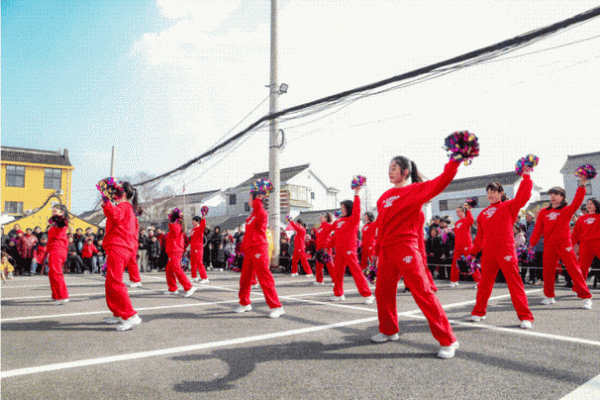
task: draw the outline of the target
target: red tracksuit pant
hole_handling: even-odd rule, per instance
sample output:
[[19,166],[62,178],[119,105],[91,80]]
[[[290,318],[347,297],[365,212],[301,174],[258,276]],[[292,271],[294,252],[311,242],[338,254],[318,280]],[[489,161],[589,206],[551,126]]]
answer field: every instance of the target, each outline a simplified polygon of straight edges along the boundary
[[595,241],[581,241],[579,245],[579,264],[581,269],[583,280],[587,279],[588,273],[595,256],[600,259],[600,240]]
[[126,265],[129,265],[131,262],[136,263],[137,250],[133,250],[120,247],[115,247],[106,250],[107,258],[107,268],[105,285],[106,301],[109,309],[115,317],[119,317],[126,320],[138,313],[133,308],[126,286],[123,282],[123,276]]
[[241,273],[239,294],[240,304],[244,306],[251,304],[250,298],[251,286],[251,282],[254,275],[256,275],[263,291],[267,305],[271,308],[278,308],[282,306],[279,300],[275,287],[275,282],[269,267],[269,261],[268,246],[258,246],[246,249]]
[[334,259],[333,273],[331,274],[334,285],[334,295],[338,297],[344,295],[344,291],[343,287],[344,283],[344,276],[346,265],[349,268],[359,292],[364,297],[368,297],[372,295],[372,293],[368,285],[368,282],[359,265],[357,255],[355,251],[336,251]]
[[433,289],[427,274],[426,260],[423,260],[422,253],[417,249],[406,243],[399,243],[381,248],[379,256],[375,294],[376,298],[380,332],[386,335],[392,335],[399,332],[397,308],[397,288],[399,279],[403,275],[405,283],[418,306],[428,321],[430,329],[435,339],[443,346],[448,346],[457,340],[456,339],[447,317]]
[[307,260],[307,257],[305,251],[300,249],[294,249],[292,260],[292,266],[291,271],[293,274],[298,273],[298,262],[299,260],[304,270],[307,275],[311,275],[313,273],[311,268]]
[[53,251],[49,252],[48,260],[49,268],[48,275],[52,293],[52,298],[55,300],[68,299],[69,295],[67,290],[63,273],[63,267],[67,257],[66,249],[64,252],[59,252]]
[[329,274],[332,275],[333,273],[333,266],[331,262],[329,262],[325,264],[319,263],[321,262],[316,262],[316,273],[315,271],[316,277],[316,281],[319,282],[324,282],[324,266],[327,266]]
[[577,296],[583,299],[591,298],[592,296],[582,275],[582,272],[570,243],[546,243],[544,244],[543,263],[544,295],[550,298],[555,298],[555,288],[556,266],[559,258],[561,259],[567,270],[572,280],[573,284],[572,290],[577,293]]
[[141,281],[141,279],[139,271],[139,267],[137,261],[137,251],[136,253],[136,257],[134,257],[127,262],[126,266],[129,276],[130,281],[136,283]]
[[506,249],[503,251],[489,251],[483,252],[481,262],[481,279],[477,286],[476,303],[471,314],[478,316],[485,316],[488,302],[492,292],[494,283],[499,270],[502,270],[504,276],[507,284],[513,305],[517,313],[518,317],[521,321],[525,320],[534,321],[533,316],[528,306],[528,302],[522,279],[520,275],[517,261],[517,257],[515,249]]
[[196,278],[198,272],[200,277],[200,278],[204,280],[208,278],[205,267],[203,261],[203,247],[194,248],[191,248],[190,254],[191,274],[192,278]]
[[465,257],[470,254],[470,250],[468,246],[455,246],[451,267],[450,278],[450,282],[458,282],[460,275],[460,269],[457,264],[457,261],[464,255]]
[[369,260],[374,254],[374,250],[373,246],[368,246],[370,247],[363,247],[362,249],[360,265],[363,270],[366,268]]
[[182,252],[176,252],[168,255],[169,259],[165,269],[168,288],[168,290],[173,292],[177,290],[177,280],[182,286],[185,292],[191,289],[193,285],[191,283],[184,272],[181,266],[181,261],[183,254]]

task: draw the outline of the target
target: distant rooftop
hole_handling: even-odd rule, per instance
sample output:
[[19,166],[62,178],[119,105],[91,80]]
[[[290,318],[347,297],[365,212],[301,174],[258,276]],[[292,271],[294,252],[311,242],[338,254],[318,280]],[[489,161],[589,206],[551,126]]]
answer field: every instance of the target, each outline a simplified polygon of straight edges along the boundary
[[72,167],[69,158],[67,149],[64,149],[63,154],[59,151],[53,151],[2,146],[1,149],[1,159],[3,163],[18,162],[53,165]]
[[577,168],[583,164],[588,163],[594,165],[595,169],[600,169],[600,152],[592,152],[594,153],[589,153],[574,155],[568,155],[567,160],[560,171],[560,173],[565,174],[573,173]]
[[513,171],[509,172],[499,173],[453,180],[443,192],[454,192],[480,188],[485,188],[490,182],[498,182],[502,185],[511,185],[516,183],[521,177]]
[[[280,181],[282,184],[286,182],[306,169],[309,168],[310,164],[301,165],[282,169],[280,169]],[[264,172],[256,173],[249,179],[243,182],[237,186],[237,188],[244,187],[249,187],[255,180],[260,179],[268,179],[268,171]]]

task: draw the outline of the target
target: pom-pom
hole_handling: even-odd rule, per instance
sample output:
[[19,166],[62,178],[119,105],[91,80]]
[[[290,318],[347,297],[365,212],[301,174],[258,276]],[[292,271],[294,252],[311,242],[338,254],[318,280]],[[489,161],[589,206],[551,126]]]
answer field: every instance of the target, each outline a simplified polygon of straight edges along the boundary
[[517,161],[515,169],[518,175],[522,175],[524,170],[525,166],[531,167],[532,169],[537,166],[539,162],[539,158],[532,154],[530,154],[525,157],[523,157]]
[[351,183],[351,189],[353,189],[353,190],[361,187],[365,185],[367,180],[366,177],[359,175],[356,176],[355,175]]
[[330,253],[326,250],[324,249],[320,249],[315,253],[315,257],[316,261],[322,264],[327,264],[332,262],[332,257]]
[[477,207],[478,203],[478,198],[476,197],[470,197],[472,198],[467,198],[465,202],[469,207],[473,208]]
[[182,218],[182,214],[180,210],[178,208],[174,208],[168,215],[168,219],[170,223],[181,222]]
[[471,160],[479,155],[479,145],[478,138],[473,134],[467,131],[461,131],[457,132],[454,132],[445,139],[445,144],[444,148],[449,152],[449,157],[457,161],[464,161],[465,165],[468,165],[473,161]]
[[201,210],[201,214],[203,217],[207,215],[209,211],[209,208],[206,206],[202,206],[200,212]]
[[111,177],[100,180],[96,186],[102,195],[103,201],[112,200],[119,200],[124,196],[125,192],[122,186],[122,182],[115,181],[113,177]]
[[334,217],[336,218],[340,218],[342,214],[341,215],[341,210],[336,210],[334,213]]
[[142,207],[138,206],[137,208],[134,208],[134,214],[136,217],[140,217],[143,213],[143,211]]
[[63,215],[53,215],[48,221],[48,225],[60,228],[67,226],[67,220],[65,216]]
[[267,179],[257,179],[252,185],[250,190],[252,194],[259,195],[263,195],[267,196],[274,190],[273,187],[272,182]]
[[291,219],[290,215],[286,215],[285,218],[286,222],[288,222],[288,223],[292,221],[292,217]]
[[375,284],[377,275],[377,267],[376,263],[372,260],[369,260],[367,266],[363,272],[368,280],[373,284]]
[[582,165],[577,168],[575,174],[584,177],[588,179],[593,179],[597,176],[597,172],[593,166],[593,165],[589,164],[586,164]]
[[481,265],[479,260],[475,257],[471,255],[466,256],[465,258],[464,254],[462,257],[461,255],[461,261],[465,263],[467,266],[470,273],[472,274],[479,270],[481,270]]
[[532,264],[535,260],[535,252],[532,250],[528,250],[528,246],[522,245],[517,247],[516,251],[518,259],[519,260],[521,264]]

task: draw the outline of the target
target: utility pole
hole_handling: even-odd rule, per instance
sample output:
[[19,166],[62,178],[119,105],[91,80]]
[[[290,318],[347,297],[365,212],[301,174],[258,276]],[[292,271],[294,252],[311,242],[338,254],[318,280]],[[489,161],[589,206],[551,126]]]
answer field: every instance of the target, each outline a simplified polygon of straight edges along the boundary
[[[278,122],[275,118],[270,121],[269,148],[269,178],[273,185],[273,192],[270,197],[269,202],[269,228],[271,232],[274,246],[273,253],[271,260],[271,267],[277,267],[279,264],[280,240],[279,223],[280,225],[280,175],[279,156],[280,150],[278,136]],[[270,44],[270,83],[269,87],[270,95],[270,102],[269,113],[272,114],[276,113],[278,109],[278,98],[279,94],[278,87],[277,60],[277,0],[271,0],[271,21]]]
[[114,177],[115,165],[115,146],[112,146],[111,164],[110,173],[110,177]]

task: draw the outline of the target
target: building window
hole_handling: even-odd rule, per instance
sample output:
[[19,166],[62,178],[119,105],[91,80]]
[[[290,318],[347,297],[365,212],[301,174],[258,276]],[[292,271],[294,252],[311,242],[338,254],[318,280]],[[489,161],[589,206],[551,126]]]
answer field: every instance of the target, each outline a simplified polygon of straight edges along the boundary
[[315,198],[315,192],[311,192],[311,199],[314,200]]
[[25,171],[25,166],[10,165],[6,165],[6,187],[24,187]]
[[448,201],[446,200],[440,200],[439,203],[439,210],[442,211],[447,211],[448,209]]
[[229,197],[229,205],[236,205],[237,201],[237,199],[236,194],[230,194]]
[[246,202],[244,204],[244,210],[245,212],[249,212],[251,211],[250,208],[249,204],[250,203]]
[[62,169],[45,169],[44,174],[44,189],[61,189],[62,177]]
[[6,201],[5,204],[5,213],[10,214],[23,214],[23,202],[18,202]]

